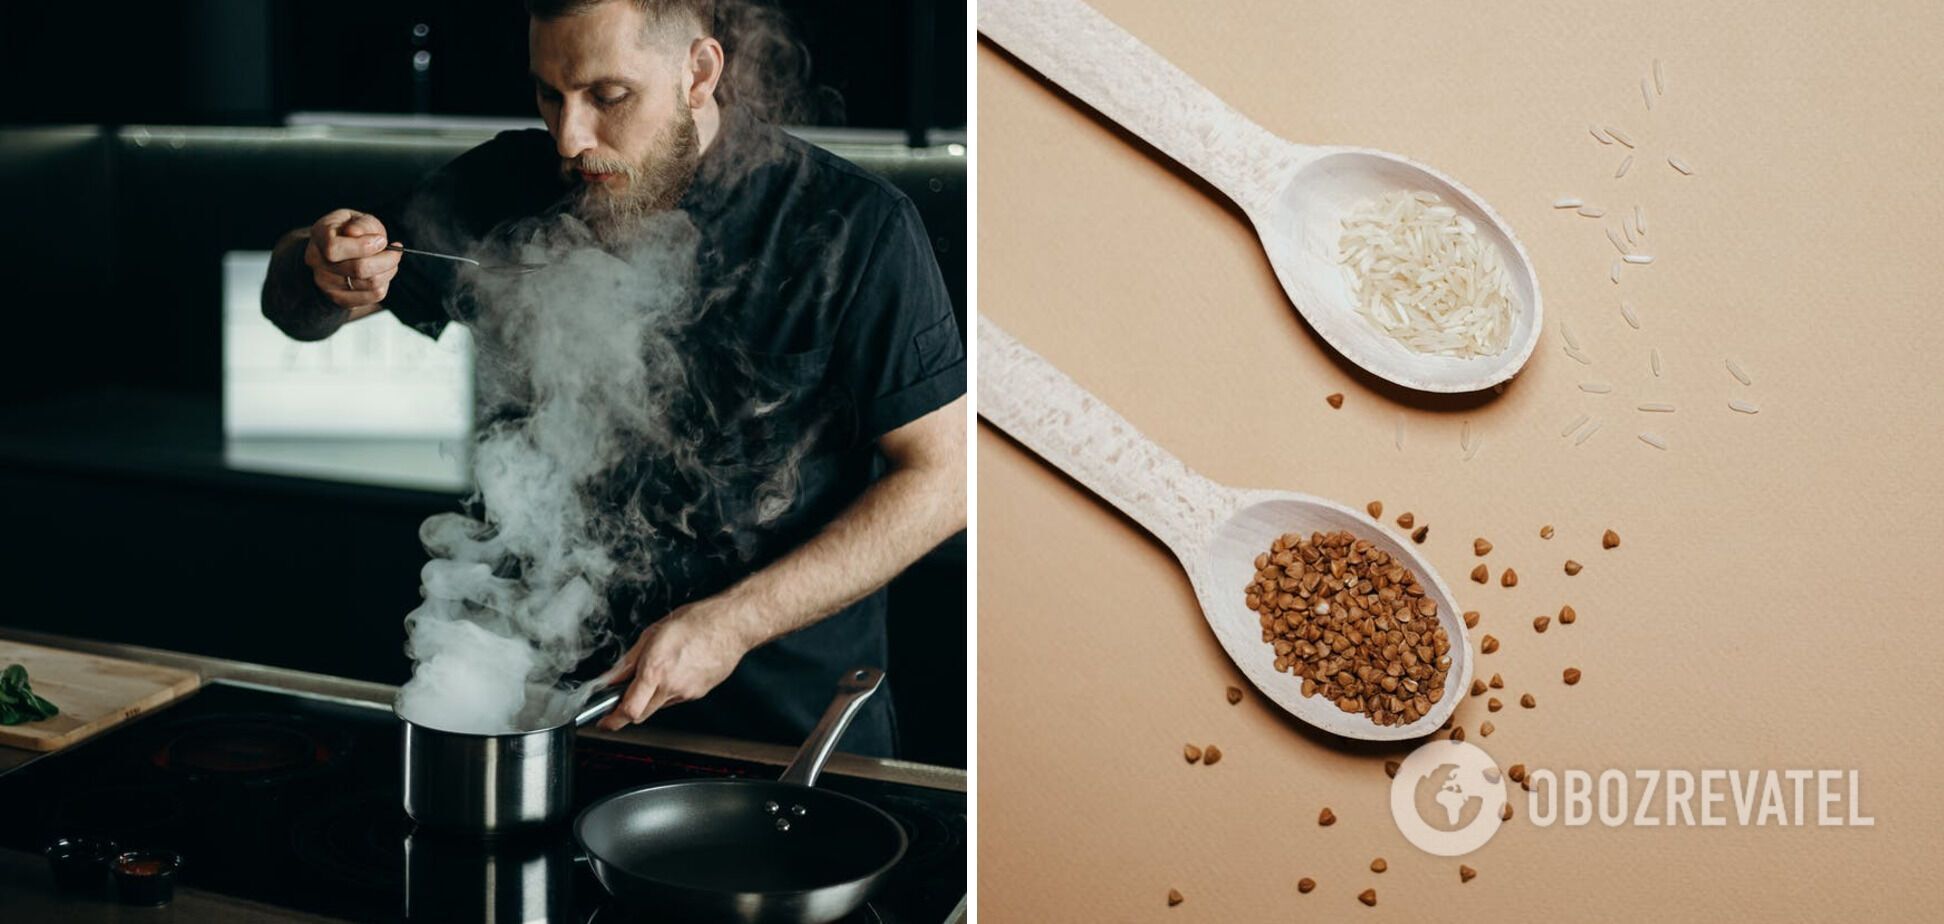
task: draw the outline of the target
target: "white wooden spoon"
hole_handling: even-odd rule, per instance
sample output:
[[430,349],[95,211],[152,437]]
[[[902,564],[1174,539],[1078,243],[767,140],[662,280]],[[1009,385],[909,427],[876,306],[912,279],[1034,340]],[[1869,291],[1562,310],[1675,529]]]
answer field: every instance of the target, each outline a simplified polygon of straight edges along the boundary
[[[1528,255],[1507,226],[1483,200],[1443,173],[1395,154],[1364,148],[1300,145],[1278,137],[1241,114],[1154,51],[1079,0],[979,0],[979,31],[1018,59],[1199,176],[1238,204],[1254,225],[1284,291],[1312,327],[1337,351],[1374,375],[1414,390],[1449,393],[1480,391],[1513,377],[1530,357],[1541,331],[1541,297]],[[1514,320],[1506,349],[1497,355],[1462,358],[1414,353],[1358,315],[1344,271],[1337,262],[1341,220],[1353,207],[1393,190],[1430,191],[1475,223],[1482,238],[1497,247],[1512,287]]]
[[[1472,681],[1468,636],[1453,593],[1427,561],[1363,513],[1325,499],[1289,492],[1229,488],[1198,475],[1041,357],[981,315],[978,322],[979,414],[1139,523],[1168,546],[1186,570],[1205,617],[1224,650],[1248,679],[1269,699],[1305,723],[1344,737],[1369,740],[1403,740],[1431,734],[1451,715]],[[1409,725],[1379,726],[1361,714],[1345,713],[1324,696],[1302,697],[1299,678],[1274,670],[1272,650],[1261,641],[1260,617],[1246,606],[1244,589],[1255,576],[1254,560],[1282,534],[1343,529],[1366,539],[1415,573],[1450,640],[1451,662],[1441,696],[1428,713]]]

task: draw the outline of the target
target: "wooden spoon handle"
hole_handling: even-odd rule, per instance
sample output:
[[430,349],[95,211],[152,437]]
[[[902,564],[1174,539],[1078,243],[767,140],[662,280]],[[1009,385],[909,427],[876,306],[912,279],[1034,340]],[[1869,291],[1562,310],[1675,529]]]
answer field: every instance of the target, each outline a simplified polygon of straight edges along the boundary
[[1171,548],[1185,564],[1193,562],[1222,519],[1234,508],[1234,492],[1193,472],[1176,457],[1140,433],[1130,422],[982,315],[978,318],[979,370],[979,414],[1100,497],[1114,505]]
[[1252,214],[1280,189],[1294,147],[1247,118],[1152,49],[1079,0],[979,0],[978,30],[1031,68],[1196,173]]

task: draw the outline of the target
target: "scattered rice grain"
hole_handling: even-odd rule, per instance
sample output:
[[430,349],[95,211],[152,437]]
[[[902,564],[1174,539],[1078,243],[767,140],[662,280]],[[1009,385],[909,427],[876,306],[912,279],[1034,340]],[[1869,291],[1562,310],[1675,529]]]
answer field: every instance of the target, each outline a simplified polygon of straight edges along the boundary
[[1658,449],[1665,450],[1669,447],[1664,438],[1652,432],[1644,431],[1638,435],[1640,440],[1645,443]]
[[1621,257],[1624,262],[1643,265],[1652,263],[1655,259],[1652,255],[1646,254],[1628,254]]
[[1619,165],[1614,175],[1616,179],[1624,177],[1630,168],[1634,159],[1632,155],[1627,155]]
[[1575,439],[1574,444],[1576,446],[1582,445],[1588,440],[1600,429],[1601,423],[1596,419],[1589,428],[1585,430]]
[[1564,348],[1566,355],[1585,365],[1591,365],[1592,361],[1580,351],[1569,346]]
[[1665,84],[1663,67],[1659,58],[1653,60],[1652,68],[1654,87],[1657,94],[1664,95],[1664,90]]
[[1623,264],[1617,261],[1612,264],[1610,272],[1610,277],[1612,282],[1617,285],[1620,281],[1620,274]]
[[1590,420],[1590,416],[1585,414],[1580,414],[1564,429],[1558,434],[1562,438],[1569,436]]
[[1637,409],[1644,412],[1666,413],[1670,413],[1674,412],[1676,408],[1673,404],[1665,403],[1644,403],[1637,406]]
[[1597,141],[1604,145],[1609,145],[1613,143],[1611,139],[1602,134],[1599,128],[1596,126],[1589,125],[1589,131]]
[[1610,393],[1613,389],[1609,383],[1601,382],[1585,382],[1580,384],[1580,389],[1584,392],[1592,394],[1605,394]]
[[1610,126],[1608,126],[1603,130],[1616,141],[1630,149],[1635,147],[1631,139],[1618,130]]
[[[1628,245],[1623,240],[1621,234],[1617,234],[1611,227],[1605,229],[1606,235],[1620,253],[1624,255],[1630,252]],[[1623,232],[1625,227],[1623,223]]]
[[1691,166],[1683,159],[1677,155],[1670,155],[1668,158],[1669,165],[1684,175],[1692,176],[1695,172]]
[[1661,355],[1656,347],[1650,350],[1650,362],[1653,375],[1657,378],[1662,376],[1662,364]]
[[1744,386],[1753,385],[1750,378],[1732,358],[1725,361],[1727,370]]
[[1641,83],[1641,92],[1647,109],[1651,111],[1653,108],[1653,95],[1649,80],[1646,78],[1642,78]]
[[1577,214],[1589,218],[1599,218],[1604,216],[1606,210],[1596,207],[1584,206],[1577,209]]
[[1644,237],[1647,232],[1644,209],[1641,205],[1634,206],[1634,223],[1637,233]]
[[1580,198],[1566,197],[1557,199],[1553,202],[1553,207],[1557,209],[1577,209],[1585,204]]
[[1574,349],[1579,349],[1581,345],[1577,338],[1574,334],[1570,325],[1566,320],[1562,319],[1560,323],[1560,332],[1562,337],[1568,346]]
[[1729,402],[1729,407],[1735,411],[1746,414],[1754,414],[1758,413],[1759,409],[1756,405],[1742,400],[1733,400]]
[[1629,302],[1622,300],[1620,306],[1622,316],[1631,327],[1637,330],[1641,328],[1641,324],[1633,308]]

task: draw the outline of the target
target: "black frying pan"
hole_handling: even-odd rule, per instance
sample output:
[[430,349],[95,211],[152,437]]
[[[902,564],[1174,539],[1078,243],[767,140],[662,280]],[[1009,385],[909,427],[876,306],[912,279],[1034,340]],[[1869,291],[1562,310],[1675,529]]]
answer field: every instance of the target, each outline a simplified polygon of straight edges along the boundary
[[624,904],[678,920],[827,924],[848,915],[867,899],[906,852],[908,836],[888,814],[856,798],[813,787],[819,772],[860,705],[880,687],[883,672],[861,667],[846,672],[825,715],[779,781],[713,780],[664,783],[619,792],[592,803],[574,820],[573,833],[601,884]]

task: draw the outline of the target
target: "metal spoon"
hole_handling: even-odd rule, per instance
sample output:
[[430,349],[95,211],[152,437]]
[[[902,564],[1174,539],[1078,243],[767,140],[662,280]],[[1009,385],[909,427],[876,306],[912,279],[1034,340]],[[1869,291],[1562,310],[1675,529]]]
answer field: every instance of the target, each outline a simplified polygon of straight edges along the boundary
[[[1256,228],[1280,283],[1309,324],[1337,351],[1371,373],[1399,385],[1428,392],[1471,392],[1489,387],[1516,375],[1534,349],[1541,327],[1541,297],[1528,256],[1508,227],[1482,199],[1440,172],[1396,154],[1364,148],[1301,145],[1280,138],[1244,116],[1150,48],[1078,0],[980,0],[979,31],[1027,65],[1201,177],[1238,204]],[[1358,315],[1336,255],[1342,217],[1359,204],[1393,190],[1432,191],[1476,224],[1483,239],[1497,246],[1513,288],[1514,321],[1507,347],[1498,355],[1461,358],[1413,353]]]
[[387,249],[399,252],[441,259],[468,264],[478,268],[485,272],[507,275],[523,275],[545,268],[546,264],[531,264],[527,263],[486,265],[475,259],[461,256],[408,248],[396,243],[390,243]]
[[[1142,434],[1125,419],[982,315],[978,322],[980,415],[1136,521],[1170,548],[1187,572],[1206,620],[1236,667],[1269,699],[1303,722],[1344,737],[1368,740],[1404,740],[1431,734],[1451,715],[1472,681],[1467,634],[1454,595],[1427,560],[1363,513],[1325,499],[1291,492],[1235,489],[1208,480]],[[1389,554],[1413,572],[1438,610],[1435,618],[1448,634],[1451,660],[1441,694],[1428,713],[1408,725],[1379,726],[1360,713],[1345,713],[1324,696],[1302,697],[1300,680],[1274,670],[1272,650],[1261,641],[1259,616],[1246,606],[1244,590],[1256,573],[1253,561],[1284,533],[1347,530]]]

